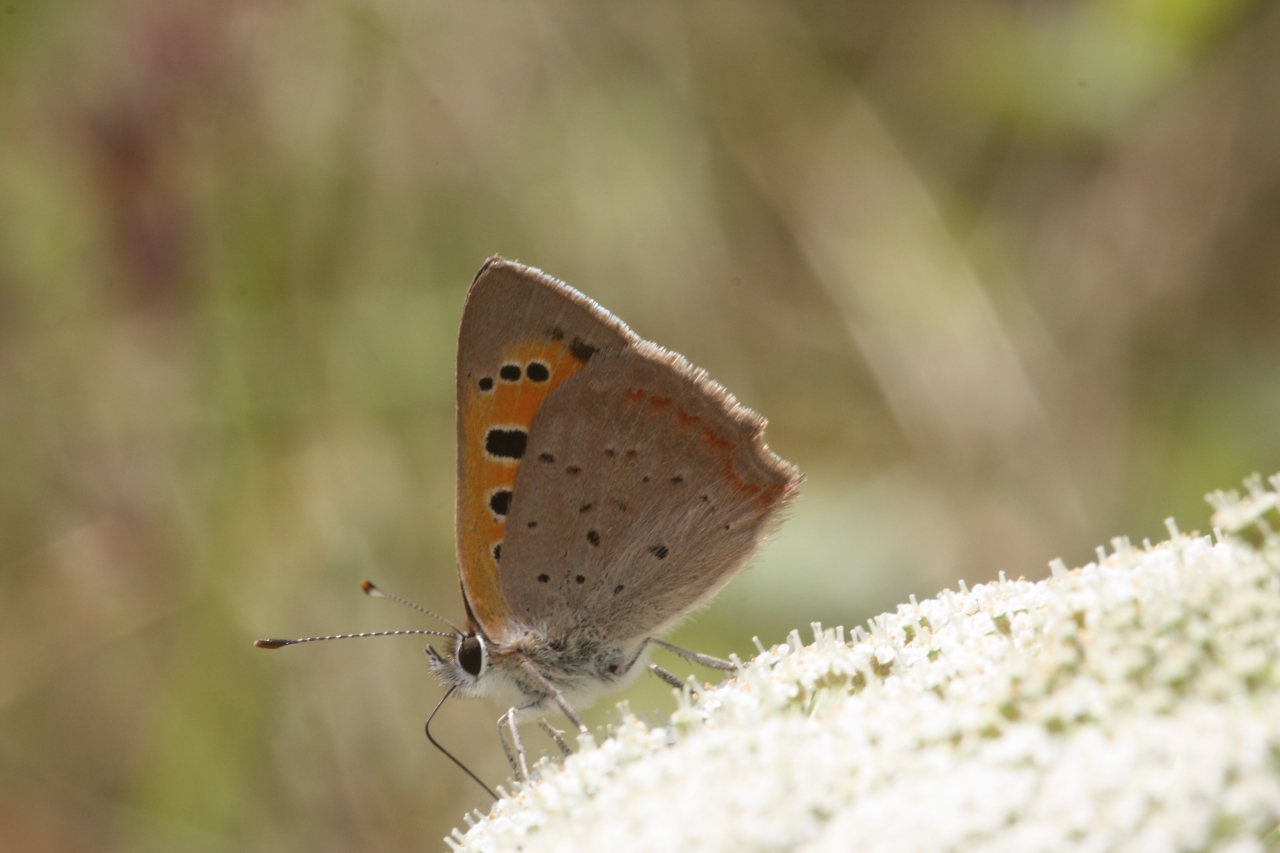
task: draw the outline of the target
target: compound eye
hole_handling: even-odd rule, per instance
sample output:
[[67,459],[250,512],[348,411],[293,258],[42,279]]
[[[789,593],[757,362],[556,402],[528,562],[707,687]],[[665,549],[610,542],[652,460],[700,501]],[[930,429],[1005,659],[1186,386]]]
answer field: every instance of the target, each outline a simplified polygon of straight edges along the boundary
[[476,636],[472,635],[464,638],[458,646],[456,652],[456,658],[458,663],[464,671],[477,678],[481,671],[483,663],[483,654],[480,641]]

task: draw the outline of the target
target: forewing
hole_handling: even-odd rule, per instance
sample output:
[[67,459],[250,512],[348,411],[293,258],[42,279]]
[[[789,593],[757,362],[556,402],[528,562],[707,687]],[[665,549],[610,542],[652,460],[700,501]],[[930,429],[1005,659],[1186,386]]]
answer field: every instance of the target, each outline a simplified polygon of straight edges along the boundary
[[498,566],[507,556],[504,549],[514,486],[528,456],[530,428],[541,406],[555,390],[597,358],[615,356],[637,339],[624,324],[582,294],[537,270],[495,257],[482,266],[469,291],[461,320],[457,361],[457,485],[455,525],[461,584],[472,613],[487,636],[500,642],[518,630],[501,592]]
[[517,475],[500,572],[503,596],[517,619],[555,638],[587,625],[607,638],[627,639],[659,631],[713,595],[743,567],[777,513],[794,494],[800,480],[797,470],[771,453],[762,441],[765,422],[677,355],[641,340],[616,355],[598,355],[548,398],[533,420],[525,462]]

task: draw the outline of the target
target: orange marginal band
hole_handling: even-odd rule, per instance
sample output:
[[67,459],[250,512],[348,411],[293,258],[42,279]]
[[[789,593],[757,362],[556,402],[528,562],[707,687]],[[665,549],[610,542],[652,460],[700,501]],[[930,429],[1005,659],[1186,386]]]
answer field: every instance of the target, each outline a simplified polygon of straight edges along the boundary
[[[492,390],[484,391],[474,381],[462,396],[464,433],[460,515],[459,555],[462,584],[474,615],[491,639],[500,640],[519,629],[502,595],[498,569],[507,516],[519,467],[523,460],[522,432],[525,444],[533,418],[549,395],[584,366],[562,341],[548,340],[524,340],[504,349],[502,363],[491,365]],[[521,370],[518,381],[506,381],[499,376],[503,365],[517,365]],[[507,455],[496,455],[490,451],[496,437],[508,441]],[[530,374],[530,364],[546,367],[547,377],[537,382]],[[535,376],[541,377],[541,369],[534,367]]]

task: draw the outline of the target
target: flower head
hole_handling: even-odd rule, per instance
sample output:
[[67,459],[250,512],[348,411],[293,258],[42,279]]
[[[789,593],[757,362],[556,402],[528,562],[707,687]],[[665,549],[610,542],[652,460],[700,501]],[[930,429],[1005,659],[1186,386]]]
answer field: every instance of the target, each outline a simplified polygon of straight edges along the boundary
[[554,766],[544,760],[537,780],[498,802],[489,815],[448,841],[466,851],[797,850],[1063,850],[1067,849],[1272,850],[1280,815],[1280,542],[1265,520],[1280,499],[1252,479],[1247,497],[1215,493],[1216,523],[1228,531],[1217,539],[1172,532],[1168,542],[1137,548],[1118,538],[1111,554],[1075,570],[1055,561],[1051,578],[1037,582],[1001,580],[903,605],[851,633],[814,626],[814,642],[805,646],[797,633],[758,654],[731,680],[694,698],[686,692],[668,726],[651,727],[626,712],[611,738]]

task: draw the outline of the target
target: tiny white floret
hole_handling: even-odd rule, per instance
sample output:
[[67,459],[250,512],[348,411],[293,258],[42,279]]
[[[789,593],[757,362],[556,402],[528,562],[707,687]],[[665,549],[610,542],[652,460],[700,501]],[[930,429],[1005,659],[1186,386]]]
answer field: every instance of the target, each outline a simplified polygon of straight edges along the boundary
[[620,706],[621,721],[604,741],[557,764],[540,762],[533,781],[502,797],[488,814],[446,840],[455,851],[500,851],[911,851],[1202,850],[1274,853],[1280,850],[1280,539],[1275,533],[1280,478],[1247,480],[1247,495],[1214,492],[1216,537],[1182,534],[1170,518],[1170,540],[1138,549],[1120,537],[1091,564],[1072,570],[1054,559],[1049,580],[1001,580],[908,603],[849,632],[814,627],[814,642],[807,647],[796,632],[743,665],[735,677],[713,689],[677,694],[678,707],[666,726],[650,726]]

